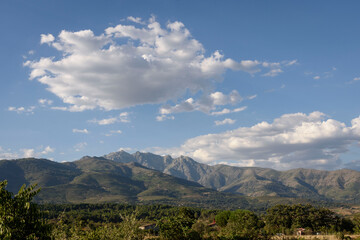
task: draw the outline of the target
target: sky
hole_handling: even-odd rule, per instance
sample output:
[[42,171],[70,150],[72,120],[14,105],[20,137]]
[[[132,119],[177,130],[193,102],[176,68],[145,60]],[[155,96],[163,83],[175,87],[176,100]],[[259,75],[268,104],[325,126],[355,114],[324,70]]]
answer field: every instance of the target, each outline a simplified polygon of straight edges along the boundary
[[360,1],[296,1],[280,0],[276,1],[150,0],[107,1],[83,0],[72,1],[38,0],[5,0],[0,2],[0,160],[27,157],[45,158],[60,162],[77,160],[86,155],[101,156],[115,151],[124,150],[130,153],[141,151],[176,157],[184,155],[206,164],[227,164],[235,166],[248,166],[267,167],[282,170],[297,168],[310,168],[332,170],[346,168],[360,170],[360,31]]

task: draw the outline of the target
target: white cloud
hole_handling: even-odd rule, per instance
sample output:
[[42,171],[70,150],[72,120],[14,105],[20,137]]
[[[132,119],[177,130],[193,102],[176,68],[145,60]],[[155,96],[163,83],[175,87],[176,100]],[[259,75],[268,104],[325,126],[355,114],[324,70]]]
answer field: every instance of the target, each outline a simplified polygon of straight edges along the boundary
[[129,123],[130,121],[129,117],[130,113],[126,112],[122,112],[116,117],[111,117],[99,120],[95,119],[91,120],[89,120],[89,122],[98,124],[99,125],[108,125],[113,124],[119,122],[125,123]]
[[120,122],[127,123],[129,123],[130,122],[129,117],[130,113],[128,112],[124,112],[120,113],[118,118]]
[[242,106],[244,107],[237,108],[232,110],[225,108],[220,111],[215,112],[211,112],[211,115],[222,115],[232,113],[239,112],[243,111],[247,109],[247,106]]
[[[162,28],[152,17],[145,26],[137,27],[133,25],[119,25],[107,28],[103,34],[96,35],[90,30],[85,30],[74,32],[63,30],[56,38],[50,34],[41,34],[41,43],[45,43],[59,51],[61,57],[43,57],[38,60],[25,62],[24,66],[31,68],[30,79],[36,79],[43,84],[47,85],[47,89],[69,106],[52,108],[69,111],[81,111],[98,108],[107,110],[120,109],[141,104],[156,103],[164,103],[170,100],[177,100],[186,93],[208,92],[214,85],[214,81],[222,81],[222,77],[226,70],[244,71],[253,74],[276,65],[280,67],[286,66],[285,62],[279,64],[266,62],[265,66],[258,60],[243,60],[237,61],[224,57],[218,50],[209,56],[205,56],[205,50],[201,43],[192,37],[188,29],[180,22],[171,22],[167,24],[166,28]],[[141,22],[140,18],[128,17],[132,22]],[[287,60],[287,64],[293,63]]]
[[305,72],[304,74],[307,75],[313,75],[313,79],[315,80],[331,78],[334,76],[334,72],[338,69],[336,67],[332,67],[330,70],[322,73]]
[[34,113],[34,109],[36,108],[35,106],[31,106],[27,108],[23,107],[16,107],[10,106],[9,108],[8,106],[8,111],[13,111],[19,114],[23,113],[32,114]]
[[82,151],[86,148],[87,144],[86,142],[81,142],[77,144],[73,147],[76,152],[78,152]]
[[135,23],[142,24],[146,24],[145,21],[144,23],[140,17],[134,17],[130,16],[126,18],[128,19],[126,20],[128,20]]
[[51,109],[56,110],[66,111],[70,111],[70,109],[66,107],[54,106],[55,107],[51,107]]
[[283,64],[286,66],[291,66],[297,64],[297,60],[291,60],[293,61],[288,61]]
[[347,82],[347,84],[352,84],[357,82],[360,81],[360,77],[354,77],[353,80]]
[[160,121],[159,122],[167,120],[174,120],[175,118],[175,117],[171,115],[170,116],[168,115],[163,115],[165,114],[157,116],[156,117],[156,121]]
[[283,72],[283,69],[282,71],[279,67],[278,69],[272,69],[268,72],[264,74],[263,75],[263,76],[267,76],[272,77],[276,76]]
[[55,37],[51,34],[44,35],[46,34],[41,34],[41,38],[40,43],[42,44],[46,43],[48,44],[52,43],[55,39]]
[[230,124],[230,125],[235,123],[237,121],[229,118],[227,118],[221,121],[215,121],[215,125],[217,126],[222,125]]
[[348,148],[352,143],[360,141],[360,117],[353,119],[350,126],[346,126],[345,123],[340,122],[333,119],[327,119],[324,113],[318,112],[314,112],[308,115],[302,113],[286,114],[274,120],[272,123],[264,122],[259,123],[251,127],[243,127],[222,133],[203,135],[187,140],[184,144],[177,148],[167,149],[157,149],[156,152],[160,154],[187,155],[192,157],[202,162],[213,164],[225,161],[231,163],[244,166],[256,166],[269,167],[279,169],[288,169],[302,167],[325,169],[332,169],[341,166],[340,154],[348,151]]
[[90,132],[86,129],[73,129],[72,132],[75,133],[80,133],[87,134]]
[[109,118],[98,120],[97,119],[91,120],[88,122],[96,123],[100,125],[107,125],[116,123],[119,120],[115,117],[110,117],[112,118]]
[[246,98],[250,100],[257,98],[256,97],[258,96],[256,94],[248,97]]
[[122,131],[120,130],[112,130],[108,133],[104,135],[107,136],[112,136],[116,134],[122,134]]
[[52,105],[53,103],[53,101],[48,99],[39,99],[38,101],[41,106]]
[[5,159],[14,159],[19,157],[18,153],[14,152],[10,149],[5,149],[7,150],[3,149],[0,145],[0,160]]
[[221,92],[215,92],[203,97],[196,101],[192,98],[190,98],[180,103],[173,106],[167,105],[163,106],[159,109],[160,114],[164,115],[183,112],[200,111],[210,114],[210,111],[215,110],[217,106],[222,106],[231,104],[233,105],[242,101],[243,98],[240,95],[235,89],[229,94],[227,95]]
[[273,62],[266,62],[266,61],[262,63],[262,66],[270,69],[267,73],[266,73],[261,76],[274,77],[282,73],[283,73],[283,68],[286,67],[293,66],[291,65],[297,64],[297,60],[291,60],[291,61]]
[[127,147],[129,148],[124,148],[122,147],[117,150],[118,151],[124,151],[128,152],[132,151],[132,148]]
[[33,148],[24,148],[17,151],[13,151],[10,149],[4,150],[4,149],[0,147],[0,160],[3,159],[8,159],[27,158],[37,158],[41,157],[45,155],[45,156],[55,151],[55,149],[50,147],[51,146],[45,146],[47,147],[40,146],[35,149]]
[[26,158],[30,158],[35,157],[35,150],[33,149],[22,149],[23,153],[23,157]]
[[53,102],[52,100],[44,99],[39,99],[38,101],[39,105],[38,106],[34,106],[24,107],[23,106],[19,107],[9,106],[7,110],[10,111],[15,112],[19,114],[25,113],[28,114],[34,114],[34,110],[39,106],[43,107],[48,106],[50,106]]
[[50,147],[51,146],[49,146],[45,147],[45,148],[41,153],[41,155],[46,155],[50,153],[54,152],[55,149]]

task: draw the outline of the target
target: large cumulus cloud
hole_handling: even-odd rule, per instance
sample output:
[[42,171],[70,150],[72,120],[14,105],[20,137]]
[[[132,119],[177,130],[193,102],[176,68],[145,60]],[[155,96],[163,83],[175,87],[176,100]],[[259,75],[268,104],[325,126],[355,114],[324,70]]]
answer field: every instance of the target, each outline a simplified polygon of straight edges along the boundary
[[192,93],[203,92],[209,93],[215,81],[222,81],[222,75],[227,69],[245,71],[253,74],[266,69],[266,71],[292,65],[294,61],[287,61],[279,63],[271,63],[254,60],[246,60],[236,61],[225,57],[218,51],[206,56],[204,47],[200,42],[192,37],[190,33],[181,22],[169,22],[164,29],[153,17],[144,25],[140,18],[131,18],[134,25],[119,25],[105,29],[104,33],[96,36],[92,30],[85,30],[74,32],[63,30],[56,38],[51,34],[41,34],[41,43],[49,45],[59,51],[59,57],[44,57],[38,60],[27,61],[24,65],[31,69],[30,79],[36,79],[47,86],[48,90],[62,99],[68,106],[57,109],[76,111],[99,108],[108,110],[124,108],[140,104],[155,103],[161,103],[171,100],[176,100],[188,92]]
[[200,136],[187,140],[184,144],[177,148],[156,150],[159,153],[178,155],[188,155],[202,162],[211,164],[224,163],[241,166],[255,166],[270,167],[280,169],[286,169],[302,167],[308,168],[331,169],[340,166],[341,162],[339,158],[339,154],[346,152],[352,143],[360,141],[360,117],[356,118],[351,121],[351,126],[346,126],[346,124],[326,117],[326,115],[320,112],[314,112],[307,115],[303,113],[286,114],[274,120],[272,123],[264,122],[259,123],[251,127],[242,127],[234,130],[216,134],[211,134]]

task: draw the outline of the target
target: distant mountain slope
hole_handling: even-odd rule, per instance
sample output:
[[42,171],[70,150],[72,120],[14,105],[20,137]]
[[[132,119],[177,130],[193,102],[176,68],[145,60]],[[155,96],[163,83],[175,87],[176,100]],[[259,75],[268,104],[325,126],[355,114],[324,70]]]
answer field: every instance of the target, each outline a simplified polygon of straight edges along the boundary
[[206,187],[215,189],[219,191],[238,194],[255,197],[262,196],[274,196],[294,198],[307,198],[317,200],[331,200],[343,202],[360,203],[360,172],[346,169],[334,171],[325,171],[309,169],[297,169],[285,171],[278,171],[271,169],[252,167],[236,167],[224,165],[219,165],[211,166],[199,163],[188,157],[181,156],[177,158],[173,158],[169,156],[161,156],[150,153],[144,153],[138,152],[131,154],[121,151],[108,154],[102,157],[118,162],[136,162],[149,168],[161,171],[168,174],[188,180],[196,182]]
[[145,153],[137,152],[133,154],[130,154],[124,151],[120,151],[118,152],[114,152],[102,157],[112,160],[116,162],[126,163],[131,162],[136,162],[146,167],[157,170],[176,177],[183,178],[188,180],[197,182],[201,182],[201,178],[205,175],[210,171],[211,171],[212,167],[208,165],[199,163],[188,157],[182,156],[178,158],[173,158],[169,155],[165,156],[161,156],[150,153]]
[[65,163],[59,163],[44,159],[32,159],[4,160],[0,161],[0,180],[8,179],[8,190],[16,192],[23,183],[30,184],[37,183],[42,189],[37,198],[38,202],[62,203],[69,202],[73,203],[88,202],[94,203],[109,202],[146,203],[158,203],[208,207],[219,207],[226,202],[230,201],[233,206],[242,207],[248,207],[249,204],[245,198],[218,192],[214,190],[206,188],[195,182],[189,181],[147,168],[135,162],[125,163],[120,163],[99,157],[84,157],[77,161]]
[[0,176],[1,180],[6,179],[8,180],[7,190],[14,192],[18,191],[23,184],[38,183],[39,186],[46,187],[56,185],[64,184],[70,182],[76,176],[80,174],[80,171],[77,169],[67,165],[44,159],[27,158],[29,159],[7,160],[0,160]]

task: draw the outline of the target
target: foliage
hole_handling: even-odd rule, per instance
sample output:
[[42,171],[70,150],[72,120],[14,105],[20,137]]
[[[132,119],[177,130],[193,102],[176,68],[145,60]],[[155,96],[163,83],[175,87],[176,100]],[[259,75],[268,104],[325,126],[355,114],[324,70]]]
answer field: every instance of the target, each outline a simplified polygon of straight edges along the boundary
[[197,221],[194,215],[195,212],[189,208],[180,208],[178,214],[175,216],[167,217],[163,218],[158,222],[159,230],[160,235],[161,239],[172,240],[200,239],[200,234],[192,229],[193,224]]
[[223,228],[220,235],[224,236],[228,239],[265,239],[268,237],[260,230],[263,228],[264,224],[258,217],[255,213],[247,210],[242,210],[241,209],[231,212],[229,217],[228,222],[225,228]]
[[[0,239],[41,239],[82,240],[143,239],[149,237],[153,239],[190,240],[210,239],[227,240],[258,239],[268,239],[277,233],[293,234],[295,229],[300,227],[306,228],[308,232],[338,232],[339,239],[346,239],[343,233],[349,233],[353,230],[360,232],[360,214],[356,215],[352,221],[338,216],[329,209],[300,204],[292,205],[279,204],[268,209],[266,213],[260,217],[251,211],[239,209],[232,211],[209,210],[190,207],[177,207],[165,205],[134,205],[110,203],[102,204],[51,204],[41,205],[41,213],[39,206],[30,202],[39,190],[34,190],[36,186],[22,187],[17,195],[13,195],[4,189],[7,182],[0,182]],[[157,222],[158,231],[142,231],[139,226],[145,223],[153,223]],[[44,223],[43,216],[52,224],[51,235],[49,225]],[[216,226],[209,225],[215,218]]]
[[122,222],[118,224],[106,223],[96,226],[80,221],[75,224],[66,224],[62,216],[61,216],[54,229],[51,236],[55,239],[80,240],[115,240],[119,239],[128,240],[139,240],[144,238],[144,232],[139,229],[140,223],[136,218],[137,213],[133,212],[132,214],[126,215],[121,215]]
[[50,227],[42,219],[37,205],[31,202],[34,197],[40,190],[34,190],[37,185],[34,185],[27,187],[23,185],[17,194],[13,196],[13,194],[5,189],[7,182],[7,180],[0,182],[0,239],[49,239]]
[[317,208],[309,205],[296,204],[298,205],[277,205],[268,209],[265,217],[266,225],[266,229],[268,232],[273,234],[278,233],[283,233],[294,232],[296,228],[307,228],[317,232],[336,232],[343,228],[352,228],[346,225],[350,223],[339,217],[333,212],[328,209],[322,208]]
[[225,227],[227,225],[229,218],[231,214],[231,211],[224,211],[220,212],[220,213],[216,215],[215,220],[218,226],[223,227]]
[[[314,231],[323,233],[350,232],[358,218],[354,218],[354,223],[336,215],[328,209],[315,207],[310,205],[278,205],[268,209],[267,213],[260,217],[253,212],[248,210],[223,211],[202,209],[189,207],[177,207],[165,205],[140,205],[136,206],[123,204],[106,203],[108,204],[78,204],[46,205],[42,206],[45,215],[54,223],[53,239],[79,239],[141,239],[147,236],[158,239],[216,239],[220,240],[251,239],[267,239],[279,232],[292,235],[297,227],[304,227],[309,234]],[[153,223],[157,221],[158,231],[143,231],[138,229],[139,223]],[[208,226],[215,218],[217,226]]]
[[358,213],[354,216],[353,220],[354,226],[354,230],[355,232],[360,234],[360,213]]

